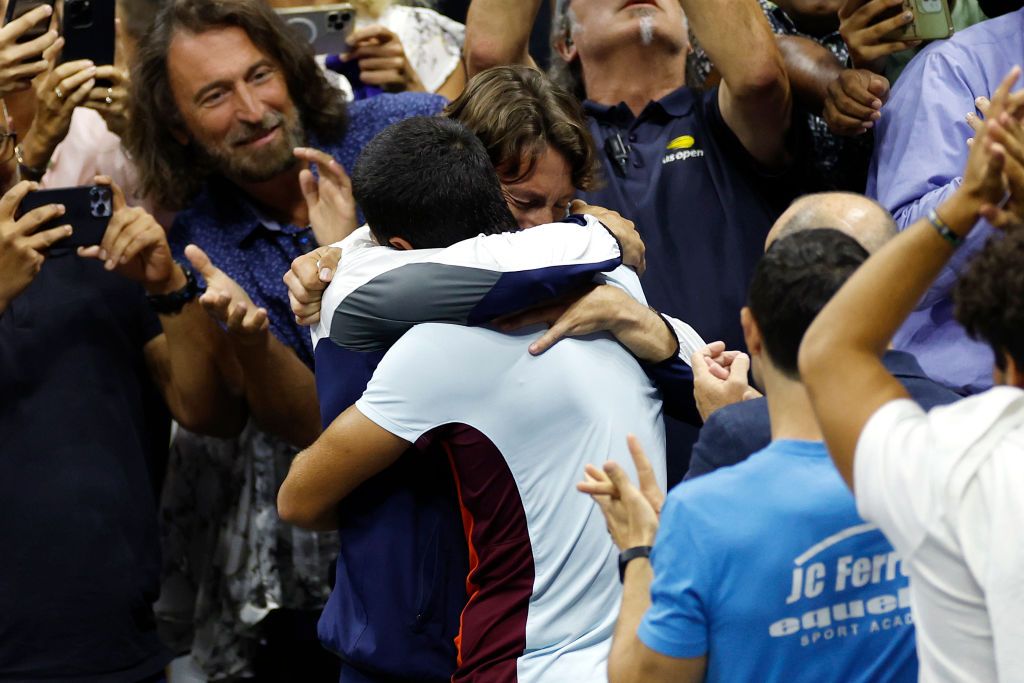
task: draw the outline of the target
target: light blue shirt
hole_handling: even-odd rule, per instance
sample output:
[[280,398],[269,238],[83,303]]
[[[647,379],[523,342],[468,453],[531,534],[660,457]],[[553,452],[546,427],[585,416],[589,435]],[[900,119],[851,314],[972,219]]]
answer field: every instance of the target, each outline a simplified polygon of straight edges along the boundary
[[[896,84],[877,127],[875,152],[869,175],[867,193],[891,211],[901,229],[907,227],[948,198],[960,184],[968,153],[966,139],[973,135],[964,117],[975,110],[975,97],[990,97],[1010,69],[1024,60],[1024,9],[972,26],[948,40],[935,42],[913,59]],[[927,374],[962,393],[976,393],[992,386],[993,354],[987,345],[971,340],[953,317],[952,289],[967,260],[981,248],[994,229],[986,222],[973,231],[942,272],[921,303],[894,339],[894,347],[914,354]]]
[[664,655],[681,658],[708,656],[707,681],[848,681],[916,681],[918,671],[907,581],[901,562],[881,532],[858,516],[852,494],[841,480],[821,442],[776,441],[741,463],[677,485],[668,495],[653,553],[652,603],[637,632],[644,645]]

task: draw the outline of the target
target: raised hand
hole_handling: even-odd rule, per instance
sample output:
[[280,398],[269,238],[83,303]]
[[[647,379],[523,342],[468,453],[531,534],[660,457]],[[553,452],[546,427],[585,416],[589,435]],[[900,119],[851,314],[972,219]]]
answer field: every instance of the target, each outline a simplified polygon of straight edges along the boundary
[[298,257],[292,262],[290,270],[284,274],[283,280],[288,289],[291,308],[296,320],[297,324],[305,326],[313,325],[319,323],[323,293],[333,277],[342,257],[342,250],[336,247],[324,246]]
[[186,284],[185,275],[174,262],[164,228],[145,209],[127,206],[123,191],[106,176],[97,176],[94,181],[99,185],[109,186],[112,194],[112,216],[100,244],[78,248],[79,257],[97,259],[104,262],[105,269],[115,271],[142,284],[150,294],[163,294],[178,290]]
[[359,64],[360,80],[367,85],[374,85],[393,92],[400,91],[425,91],[425,88],[407,57],[400,39],[395,33],[380,25],[373,25],[355,31],[348,37],[348,43],[353,50],[343,58],[347,61],[357,60]]
[[883,70],[887,56],[919,45],[921,41],[894,39],[892,34],[913,21],[913,14],[908,11],[899,13],[894,17],[879,19],[883,14],[902,6],[903,0],[846,0],[838,14],[840,21],[840,33],[849,50],[850,56],[854,67],[866,69],[879,73]]
[[633,484],[626,473],[619,464],[613,461],[606,461],[601,469],[593,465],[586,465],[583,482],[577,483],[577,490],[591,496],[601,509],[605,517],[608,530],[613,541],[620,550],[638,546],[653,546],[658,527],[658,520],[665,496],[657,482],[651,465],[636,437],[629,434],[627,442],[638,476],[638,486]]
[[23,180],[0,198],[0,313],[31,283],[40,271],[45,258],[45,250],[54,243],[72,234],[71,225],[59,226],[38,232],[39,227],[65,213],[63,205],[49,205],[33,209],[15,221],[14,216],[20,203],[29,192],[38,189],[38,184]]
[[129,70],[113,65],[98,66],[95,75],[96,79],[106,79],[111,85],[94,87],[89,91],[82,105],[95,110],[101,115],[111,133],[123,137],[128,127],[129,111],[129,97],[128,93],[130,81]]
[[52,16],[53,6],[42,4],[0,28],[0,96],[29,89],[33,78],[47,71],[49,64],[44,54],[58,39],[58,32],[51,29],[40,36],[23,43],[17,42],[26,32]]
[[[97,67],[89,60],[78,60],[54,66],[45,77],[39,79],[36,91],[37,103],[36,114],[22,144],[25,166],[42,174],[54,150],[67,134],[74,109],[85,101],[96,82]],[[63,44],[63,39],[59,39],[44,52],[45,59],[52,64],[56,62]]]
[[315,177],[309,167],[300,172],[300,186],[308,208],[310,223],[315,237],[320,245],[328,245],[341,240],[348,236],[357,226],[356,203],[353,197],[351,181],[341,164],[328,154],[312,148],[296,148],[294,152],[295,156],[308,164],[316,164],[319,178]]
[[694,375],[694,396],[698,411],[702,419],[706,421],[711,414],[728,405],[761,396],[759,392],[750,386],[748,380],[750,361],[748,354],[736,351],[726,351],[724,342],[716,341],[691,355],[691,365]]
[[266,309],[256,306],[244,289],[214,265],[204,251],[195,245],[187,245],[185,254],[195,270],[206,280],[206,292],[198,299],[207,313],[227,329],[239,343],[250,345],[261,344],[266,340],[269,328],[269,321]]

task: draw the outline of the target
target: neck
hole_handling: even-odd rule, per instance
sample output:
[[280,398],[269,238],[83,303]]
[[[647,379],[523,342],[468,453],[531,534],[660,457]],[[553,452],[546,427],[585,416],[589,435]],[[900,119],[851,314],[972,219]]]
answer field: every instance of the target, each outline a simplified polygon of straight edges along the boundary
[[806,390],[802,383],[788,378],[772,368],[764,368],[765,393],[768,406],[773,440],[785,440],[822,441],[823,437]]
[[234,182],[248,196],[249,200],[257,204],[273,219],[280,222],[302,227],[309,224],[308,209],[299,184],[299,174],[302,169],[302,164],[295,164],[292,168],[267,181],[252,183]]
[[657,45],[646,46],[637,44],[622,47],[598,58],[587,60],[583,67],[583,78],[588,99],[603,105],[615,105],[623,101],[636,116],[640,114],[649,102],[658,100],[681,87],[685,84],[686,51],[672,53]]

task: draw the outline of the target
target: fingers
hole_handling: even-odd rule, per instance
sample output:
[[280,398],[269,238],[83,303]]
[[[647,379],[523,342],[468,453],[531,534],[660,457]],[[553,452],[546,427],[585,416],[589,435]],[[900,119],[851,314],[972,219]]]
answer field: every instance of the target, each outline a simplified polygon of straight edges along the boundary
[[42,60],[18,65],[8,70],[10,80],[15,81],[24,81],[24,89],[31,87],[30,80],[36,76],[46,71],[49,67],[49,62]]
[[641,492],[654,509],[656,513],[660,513],[664,499],[664,495],[657,481],[654,470],[639,441],[635,435],[629,434],[627,438],[627,443],[638,477],[638,484]]
[[230,304],[225,322],[229,331],[238,334],[251,335],[265,330],[270,326],[266,310],[262,308],[252,308],[245,302],[238,301]]
[[[53,45],[59,36],[58,32],[51,30],[36,38],[26,43],[15,45],[10,52],[11,62],[19,62],[25,60],[37,55],[41,57],[46,50]],[[41,60],[45,64],[45,60]]]
[[565,320],[566,315],[563,315],[539,338],[529,346],[529,353],[536,356],[543,353],[568,334],[572,324]]
[[353,31],[347,39],[347,43],[352,46],[369,41],[375,41],[381,44],[394,41],[397,37],[393,32],[381,25],[376,24]]
[[1021,70],[1020,66],[1014,66],[1003,79],[991,98],[989,112],[989,116],[997,116],[1001,113],[1006,110],[1010,91],[1020,76]]
[[22,216],[15,224],[15,232],[21,234],[27,235],[32,233],[39,227],[65,213],[65,207],[62,205],[51,204],[33,209]]
[[548,325],[554,324],[566,310],[565,306],[546,305],[540,306],[516,313],[503,316],[496,321],[500,330],[507,332],[516,330],[528,326],[542,323]]
[[299,183],[302,194],[308,208],[312,210],[319,201],[318,181],[309,169],[303,169],[299,175]]
[[327,283],[331,281],[334,273],[339,266],[342,258],[343,252],[342,248],[328,246],[324,246],[314,252],[319,254],[319,265],[320,269],[318,275],[321,282]]
[[840,14],[841,18],[848,18],[846,25],[853,30],[858,30],[871,24],[874,19],[881,13],[892,8],[902,4],[902,0],[871,0],[870,2],[854,3],[847,3],[855,5],[851,8],[844,7],[844,9],[853,9],[848,14],[844,15]]
[[63,225],[28,236],[25,240],[25,245],[36,251],[42,251],[49,247],[58,241],[69,237],[72,233],[72,227],[69,225]]
[[733,361],[730,370],[728,381],[726,382],[748,384],[748,374],[750,366],[750,359],[748,355],[744,353],[739,353]]
[[323,247],[313,252],[300,256],[293,260],[289,271],[285,273],[284,280],[289,289],[301,303],[305,304],[315,300],[319,301],[325,288],[319,276],[318,263],[322,261],[322,256],[318,253]]
[[113,213],[119,211],[125,208],[127,204],[123,190],[109,177],[104,175],[94,176],[94,184],[109,187],[111,191],[112,201],[111,206]]
[[228,311],[231,300],[227,294],[216,289],[208,288],[207,292],[200,296],[199,302],[211,317],[220,322],[226,324],[228,319]]
[[210,278],[214,277],[220,272],[210,260],[203,250],[194,244],[191,244],[185,247],[185,255],[194,269],[209,282]]
[[28,30],[51,16],[53,12],[53,7],[47,4],[36,7],[3,27],[0,31],[0,42],[5,43],[13,43]]
[[43,60],[50,64],[55,64],[57,61],[60,55],[65,42],[63,37],[59,37],[56,41],[47,48],[42,54]]
[[15,185],[0,198],[0,218],[8,220],[14,216],[20,203],[28,193],[38,189],[38,183],[30,181],[22,180]]

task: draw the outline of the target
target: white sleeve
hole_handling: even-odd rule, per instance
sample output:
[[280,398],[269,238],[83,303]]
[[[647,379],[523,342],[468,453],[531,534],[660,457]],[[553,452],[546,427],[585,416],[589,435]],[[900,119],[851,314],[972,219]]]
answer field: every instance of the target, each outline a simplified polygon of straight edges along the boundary
[[460,397],[464,394],[458,390],[459,372],[452,365],[451,353],[439,336],[434,333],[438,325],[424,325],[411,330],[388,351],[380,363],[362,396],[355,405],[362,414],[382,428],[404,440],[413,443],[433,428],[453,421],[464,408]]
[[867,422],[857,443],[854,466],[854,486],[858,512],[866,520],[876,524],[904,559],[909,559],[922,541],[941,501],[934,488],[933,471],[937,464],[936,449],[926,413],[911,399],[899,399],[890,402],[878,409]]

